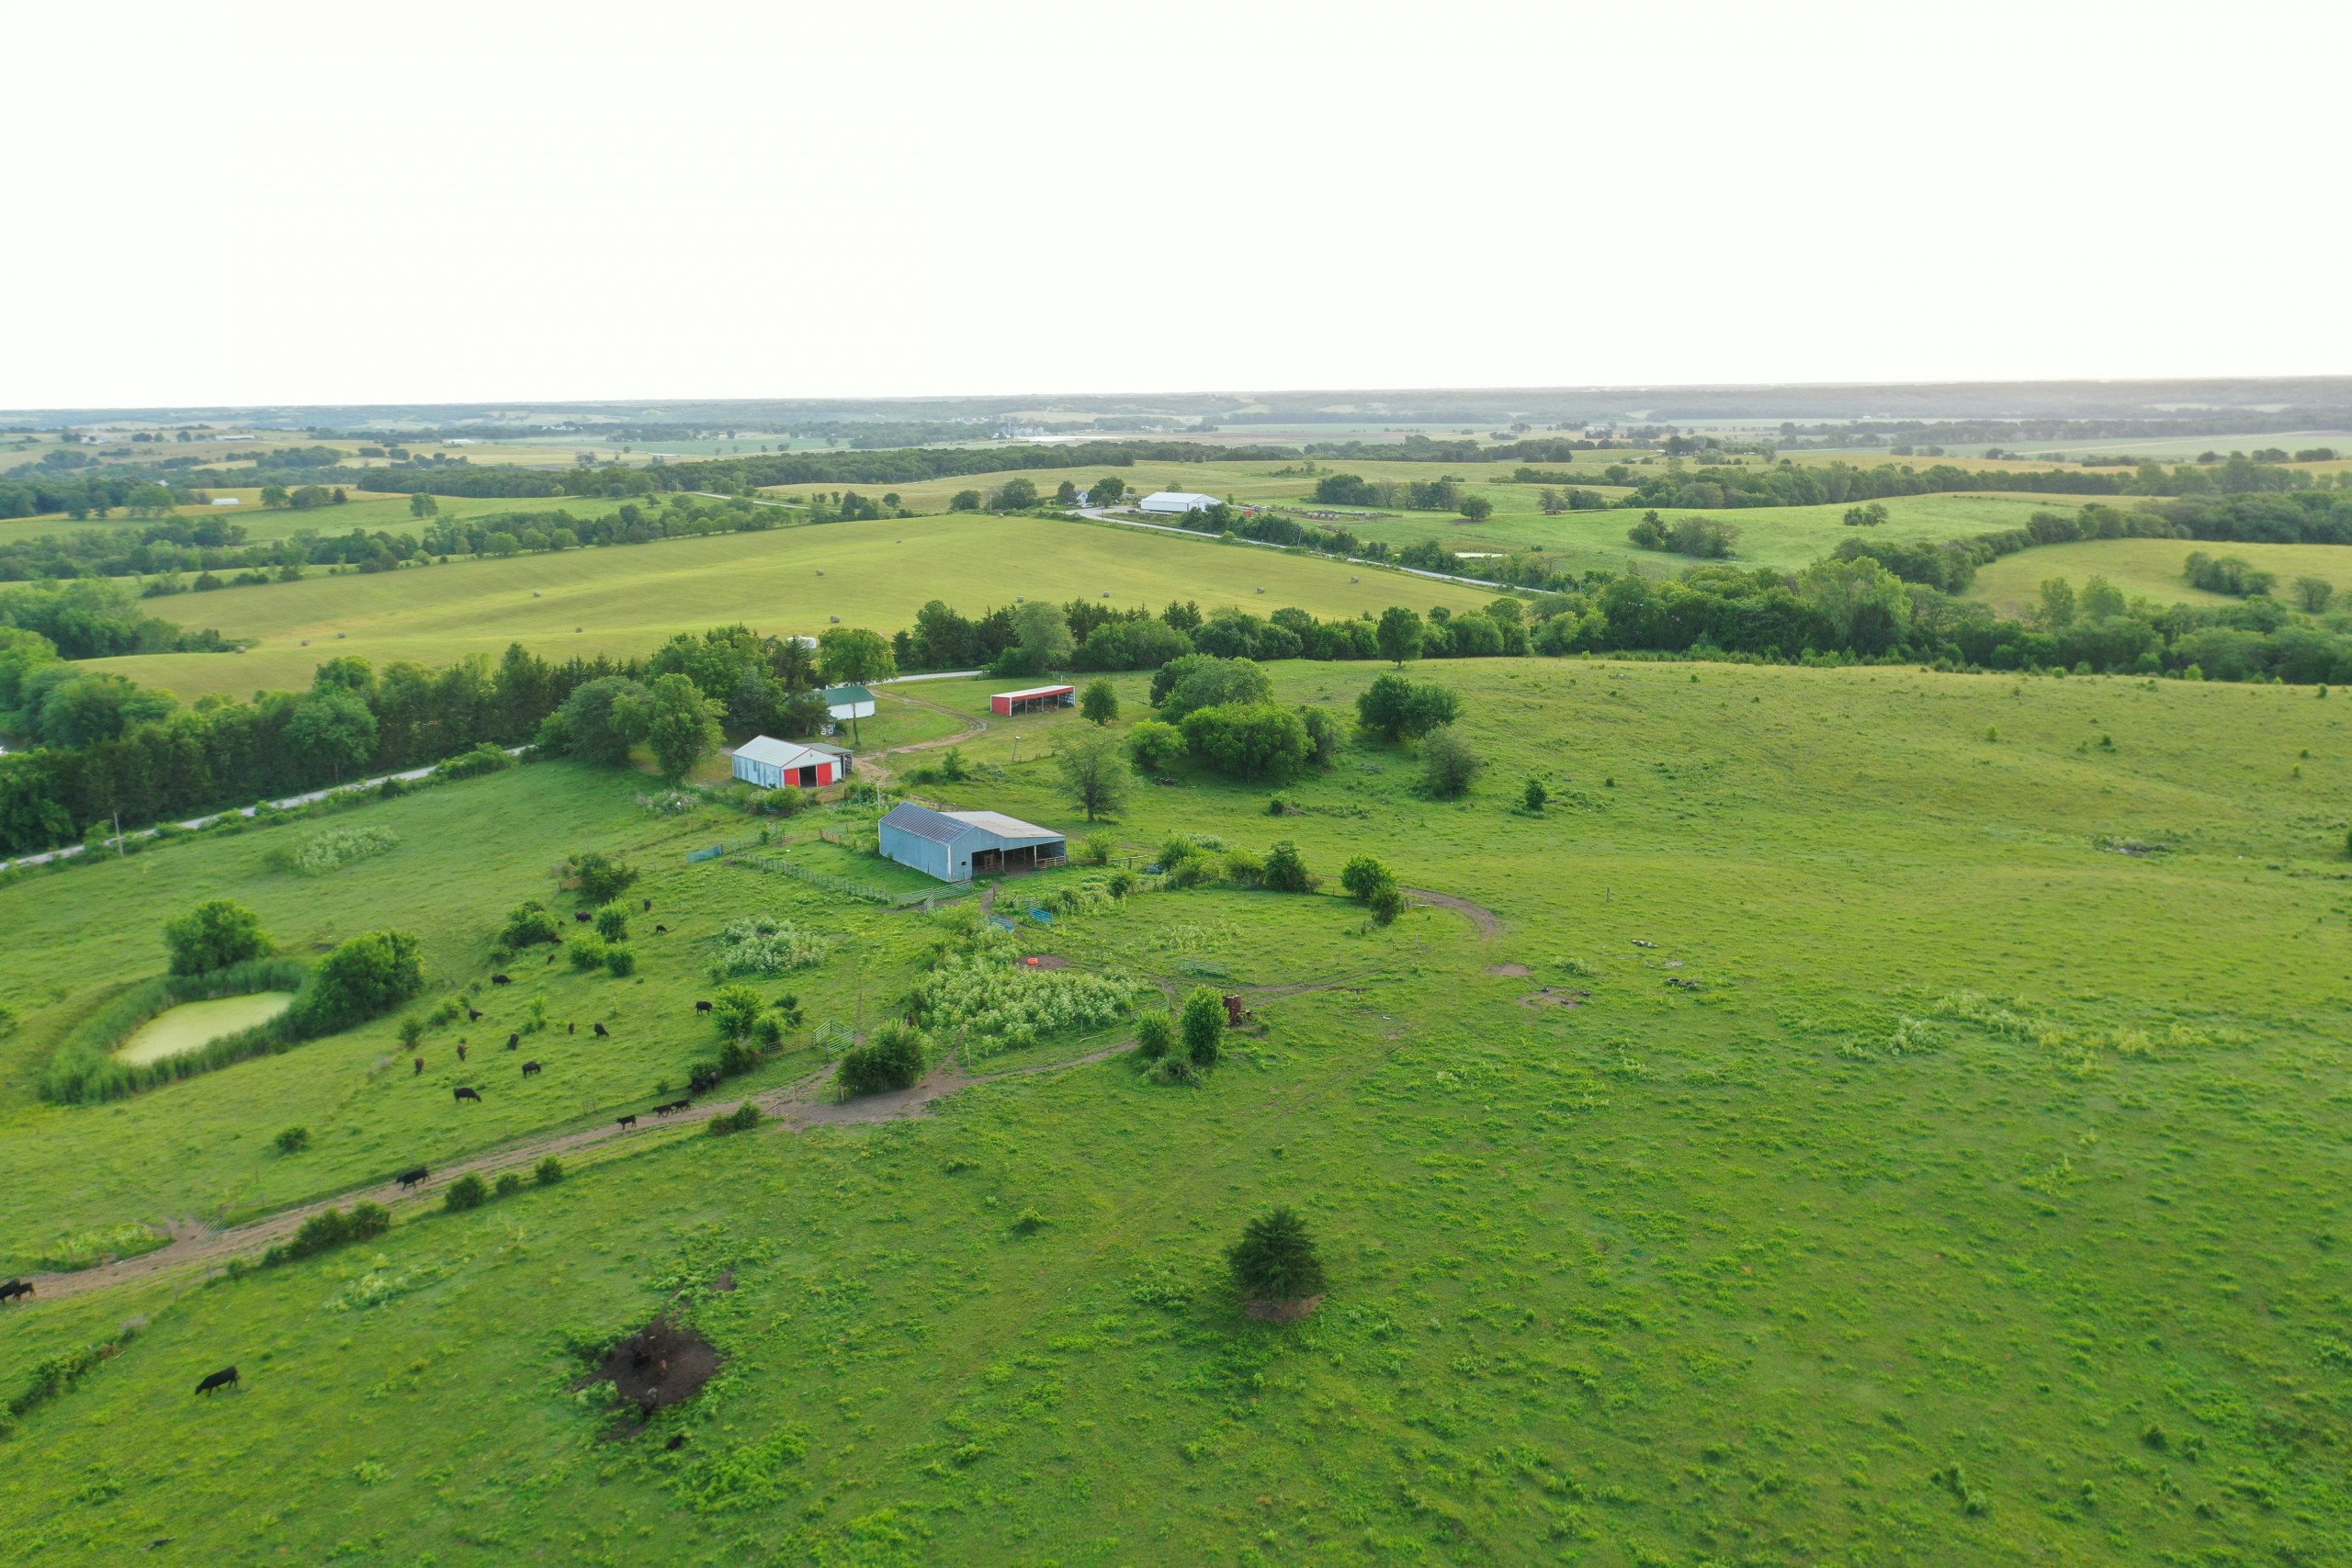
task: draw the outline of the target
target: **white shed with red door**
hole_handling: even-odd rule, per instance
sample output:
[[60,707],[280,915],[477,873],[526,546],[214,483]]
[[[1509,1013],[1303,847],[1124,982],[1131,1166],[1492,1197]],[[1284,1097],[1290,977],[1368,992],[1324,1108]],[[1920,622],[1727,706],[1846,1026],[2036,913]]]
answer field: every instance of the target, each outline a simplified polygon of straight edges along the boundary
[[765,788],[825,786],[841,781],[851,773],[851,754],[842,749],[779,739],[762,735],[736,749],[732,755],[732,771],[734,778]]

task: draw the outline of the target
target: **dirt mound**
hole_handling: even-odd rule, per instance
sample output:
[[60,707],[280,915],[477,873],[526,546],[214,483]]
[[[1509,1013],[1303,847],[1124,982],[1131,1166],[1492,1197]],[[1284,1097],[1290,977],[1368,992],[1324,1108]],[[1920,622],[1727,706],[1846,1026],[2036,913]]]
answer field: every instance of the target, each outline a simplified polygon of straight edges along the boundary
[[1324,1297],[1318,1295],[1283,1302],[1270,1302],[1250,1298],[1244,1303],[1246,1314],[1255,1320],[1283,1324],[1295,1323],[1311,1314],[1319,1305]]
[[1582,990],[1566,989],[1547,987],[1539,992],[1521,998],[1521,1006],[1532,1008],[1553,1006],[1573,1009],[1579,1007],[1589,999],[1590,992]]
[[717,1373],[720,1362],[715,1348],[695,1331],[671,1324],[665,1316],[657,1316],[641,1330],[619,1341],[596,1371],[581,1381],[577,1388],[610,1381],[621,1401],[646,1414],[692,1398]]
[[1516,963],[1500,963],[1487,966],[1486,972],[1492,976],[1519,978],[1529,977],[1532,972],[1526,964]]

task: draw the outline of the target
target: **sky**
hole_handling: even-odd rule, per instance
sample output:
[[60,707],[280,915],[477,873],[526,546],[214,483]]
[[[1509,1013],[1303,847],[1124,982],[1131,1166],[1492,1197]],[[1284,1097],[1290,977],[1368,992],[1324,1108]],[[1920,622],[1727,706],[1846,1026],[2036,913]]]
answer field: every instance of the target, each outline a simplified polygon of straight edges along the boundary
[[2352,51],[2352,6],[2278,3],[1615,5],[865,0],[856,4],[414,4],[396,8],[135,2],[97,12],[58,6],[11,22],[11,238],[0,250],[0,408],[531,400],[2313,374],[2352,372],[2340,68]]

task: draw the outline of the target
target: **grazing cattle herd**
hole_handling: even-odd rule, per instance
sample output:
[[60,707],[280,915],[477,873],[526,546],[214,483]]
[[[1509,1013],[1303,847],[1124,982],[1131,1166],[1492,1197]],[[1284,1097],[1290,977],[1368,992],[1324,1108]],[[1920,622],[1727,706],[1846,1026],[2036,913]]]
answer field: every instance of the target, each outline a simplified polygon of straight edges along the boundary
[[[0,1285],[0,1302],[6,1302],[34,1294],[35,1291],[32,1281],[21,1279],[12,1279]],[[635,1122],[632,1116],[628,1121]]]

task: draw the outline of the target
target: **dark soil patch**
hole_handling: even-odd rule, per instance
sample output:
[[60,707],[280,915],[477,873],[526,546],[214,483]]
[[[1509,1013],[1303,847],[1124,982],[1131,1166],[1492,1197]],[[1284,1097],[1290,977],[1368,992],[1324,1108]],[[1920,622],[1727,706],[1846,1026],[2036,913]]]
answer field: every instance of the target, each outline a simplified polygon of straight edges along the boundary
[[601,1382],[611,1382],[621,1404],[645,1415],[692,1398],[718,1371],[719,1359],[715,1348],[695,1330],[675,1325],[663,1316],[656,1316],[645,1328],[620,1340],[598,1369],[573,1386],[586,1387]]
[[1283,1324],[1292,1324],[1302,1320],[1312,1314],[1319,1305],[1324,1298],[1319,1295],[1292,1301],[1270,1302],[1255,1299],[1247,1300],[1244,1304],[1247,1314],[1255,1320]]
[[1517,963],[1502,963],[1487,966],[1486,972],[1492,976],[1520,978],[1529,977],[1532,972],[1527,965]]
[[1040,970],[1057,970],[1069,968],[1069,960],[1053,955],[1040,954],[1025,956],[1023,963],[1028,967]]
[[715,1292],[729,1292],[736,1290],[737,1284],[733,1271],[731,1268],[726,1269],[713,1281],[712,1288]]
[[1532,1008],[1553,1006],[1572,1009],[1579,1007],[1590,998],[1588,991],[1558,988],[1547,987],[1538,993],[1521,998],[1521,1006]]

